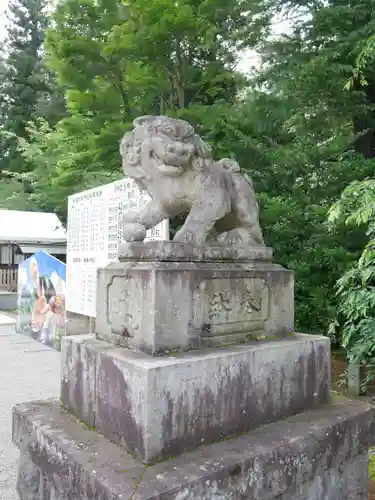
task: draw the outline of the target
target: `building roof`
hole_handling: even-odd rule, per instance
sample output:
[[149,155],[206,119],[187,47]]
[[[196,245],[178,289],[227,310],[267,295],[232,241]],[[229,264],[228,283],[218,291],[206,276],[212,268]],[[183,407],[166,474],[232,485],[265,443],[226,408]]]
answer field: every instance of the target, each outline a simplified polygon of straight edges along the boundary
[[66,243],[66,232],[57,216],[53,213],[4,210],[0,209],[0,242],[15,243],[23,242],[60,243]]

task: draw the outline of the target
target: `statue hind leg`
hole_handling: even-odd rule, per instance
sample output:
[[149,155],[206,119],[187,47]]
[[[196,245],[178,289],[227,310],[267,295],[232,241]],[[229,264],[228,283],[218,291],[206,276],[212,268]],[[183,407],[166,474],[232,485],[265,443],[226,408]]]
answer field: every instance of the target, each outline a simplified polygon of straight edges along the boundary
[[259,222],[259,208],[256,199],[251,180],[246,178],[241,175],[234,174],[232,178],[234,188],[234,192],[232,200],[232,219],[234,223],[232,229],[222,233],[218,238],[218,243],[234,246],[264,246],[264,242],[261,228]]
[[264,245],[261,231],[258,235],[254,234],[254,226],[246,227],[247,226],[242,226],[220,234],[217,238],[217,242],[221,245],[227,245],[233,247],[255,246]]
[[194,244],[201,245],[206,242],[208,233],[214,226],[217,220],[225,216],[230,206],[229,200],[220,189],[216,192],[208,192],[202,201],[201,199],[193,203],[190,211],[183,225],[176,234],[173,241],[180,242],[186,242]]

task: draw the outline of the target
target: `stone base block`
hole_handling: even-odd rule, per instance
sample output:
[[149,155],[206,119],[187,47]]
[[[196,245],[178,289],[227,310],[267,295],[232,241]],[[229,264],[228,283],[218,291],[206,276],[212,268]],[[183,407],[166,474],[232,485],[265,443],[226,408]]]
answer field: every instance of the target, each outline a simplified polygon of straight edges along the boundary
[[290,338],[277,341],[263,341],[223,349],[211,349],[174,356],[152,357],[144,355],[100,341],[91,336],[64,337],[62,345],[62,369],[61,401],[67,409],[111,440],[124,445],[142,461],[148,463],[170,457],[201,445],[218,441],[228,436],[242,433],[262,424],[295,414],[328,402],[330,387],[330,341],[324,337],[297,334]]
[[323,408],[310,411],[258,429],[240,437],[201,447],[197,450],[152,466],[144,466],[120,447],[107,441],[103,436],[85,426],[61,408],[58,402],[33,403],[17,406],[13,412],[13,440],[21,449],[17,488],[21,500],[38,500],[43,499],[68,500],[292,500],[367,500],[369,488],[367,450],[374,444],[375,408],[369,405],[340,399]]
[[248,258],[241,257],[238,253],[224,247],[194,247],[190,245],[167,242],[151,242],[139,244],[127,244],[126,260],[111,264],[98,272],[96,330],[98,338],[125,347],[133,348],[152,355],[199,348],[242,343],[255,338],[283,337],[294,331],[294,273],[270,262],[271,250],[263,247],[247,250]]

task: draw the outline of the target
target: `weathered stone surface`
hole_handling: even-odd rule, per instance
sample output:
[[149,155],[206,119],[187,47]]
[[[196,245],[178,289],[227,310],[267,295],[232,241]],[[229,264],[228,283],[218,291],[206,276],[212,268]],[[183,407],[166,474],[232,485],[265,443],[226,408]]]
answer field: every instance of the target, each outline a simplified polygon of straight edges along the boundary
[[[368,492],[367,455],[368,447],[374,444],[375,408],[367,404],[339,399],[332,404],[263,427],[236,438],[201,447],[195,451],[152,466],[144,467],[121,448],[108,442],[104,437],[89,429],[62,410],[57,402],[32,403],[15,407],[13,415],[13,440],[21,448],[22,462],[18,486],[21,500],[53,499],[58,500],[288,500],[365,500]],[[39,487],[36,494],[36,483]]]
[[254,338],[281,337],[294,331],[294,280],[293,273],[269,262],[251,262],[238,264],[227,262],[140,262],[126,261],[112,264],[98,271],[96,330],[97,337],[115,344],[136,349],[153,355],[178,350],[188,350],[204,347],[243,343]]
[[258,206],[250,177],[241,174],[239,164],[228,158],[215,162],[212,158],[210,147],[195,133],[193,127],[184,121],[163,116],[143,116],[134,120],[134,129],[123,137],[120,148],[122,157],[124,174],[134,179],[140,187],[148,191],[152,200],[147,206],[139,210],[130,211],[123,215],[123,233],[126,241],[143,241],[146,235],[146,231],[163,220],[188,213],[184,224],[174,237],[175,241],[203,244],[214,227],[216,235],[216,240],[227,245],[239,246],[264,245],[262,233],[258,218]]
[[326,471],[322,469],[320,474],[316,474],[312,480],[295,486],[291,491],[278,497],[278,500],[320,500],[324,499],[351,500],[367,500],[369,488],[368,455],[366,452],[358,455],[352,459],[342,463],[336,467],[336,474],[330,474]]
[[[35,441],[27,433],[22,437],[22,441],[20,444],[20,458],[18,467],[17,488],[20,497],[24,500],[30,500],[39,499],[40,485],[43,484],[43,475],[41,471],[32,460],[31,454]],[[44,495],[44,498],[42,495],[42,500],[48,496]]]
[[13,441],[21,450],[21,460],[18,477],[17,488],[21,500],[99,500],[130,499],[136,487],[144,467],[123,450],[113,445],[97,433],[92,431],[69,414],[61,410],[58,401],[44,401],[15,408],[13,414]]
[[[291,338],[277,341],[254,342],[249,345],[218,349],[209,349],[177,356],[151,357],[133,352],[128,349],[117,348],[88,336],[65,337],[62,345],[63,359],[70,359],[67,368],[63,372],[61,398],[63,404],[82,420],[86,420],[87,408],[91,411],[88,423],[111,440],[125,445],[142,460],[146,462],[178,454],[202,444],[217,441],[229,435],[244,432],[249,429],[328,402],[330,387],[330,341],[324,337],[305,335],[296,335]],[[91,362],[86,366],[82,361],[82,356],[86,356]]]
[[[62,350],[61,365],[61,399],[65,405],[73,414],[77,415],[89,425],[94,427],[94,404],[96,389],[96,352],[87,345],[84,341],[92,339],[93,335],[83,335],[81,336],[71,336],[71,341],[66,344]],[[70,383],[75,380],[74,384]]]
[[362,383],[365,377],[365,368],[358,363],[349,363],[347,371],[348,393],[350,396],[357,397],[364,393],[363,392]]
[[241,262],[271,261],[273,254],[272,248],[263,246],[243,247],[233,247],[221,245],[202,245],[200,246],[187,243],[168,241],[151,241],[146,243],[132,242],[133,243],[124,242],[120,243],[118,249],[118,257],[120,261],[125,260],[147,261],[208,262],[216,262],[231,261],[232,263]]

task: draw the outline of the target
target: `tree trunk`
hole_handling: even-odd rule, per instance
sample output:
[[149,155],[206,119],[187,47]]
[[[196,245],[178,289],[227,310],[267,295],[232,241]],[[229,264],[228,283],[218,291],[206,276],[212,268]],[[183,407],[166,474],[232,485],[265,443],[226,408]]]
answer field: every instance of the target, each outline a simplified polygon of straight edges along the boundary
[[[367,159],[375,158],[375,111],[370,109],[367,115],[353,117],[353,124],[354,132],[356,135],[360,134],[355,141],[355,150],[363,155]],[[367,102],[370,106],[375,106],[375,82],[369,81],[369,84],[365,91]],[[356,82],[354,86],[355,90],[364,89],[360,86],[360,82]]]

